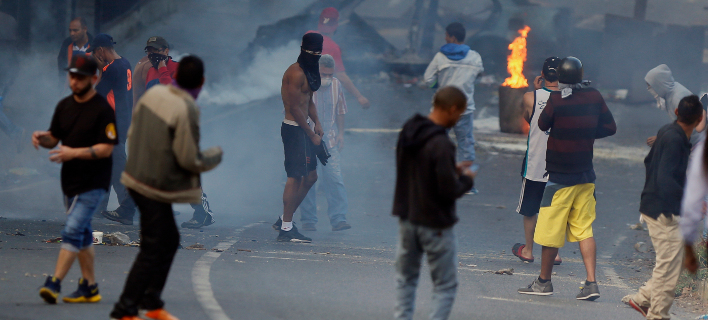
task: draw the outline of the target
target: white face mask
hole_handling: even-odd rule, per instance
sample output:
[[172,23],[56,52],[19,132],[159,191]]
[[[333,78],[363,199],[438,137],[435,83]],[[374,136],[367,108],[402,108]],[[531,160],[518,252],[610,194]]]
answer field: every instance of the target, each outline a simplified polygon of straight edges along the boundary
[[664,98],[660,97],[658,93],[650,86],[648,86],[648,91],[657,101],[657,108],[661,109],[662,110],[666,110],[666,102]]
[[322,77],[321,80],[321,87],[329,87],[332,83],[332,78],[330,77]]

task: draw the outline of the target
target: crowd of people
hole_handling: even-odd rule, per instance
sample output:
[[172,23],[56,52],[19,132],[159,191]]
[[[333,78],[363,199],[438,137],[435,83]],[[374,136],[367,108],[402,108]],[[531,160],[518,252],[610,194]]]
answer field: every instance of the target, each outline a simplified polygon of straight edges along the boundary
[[[98,216],[130,226],[138,213],[141,231],[140,251],[128,274],[122,294],[110,314],[111,319],[178,319],[165,310],[161,295],[180,240],[171,203],[190,203],[195,212],[182,228],[201,228],[215,223],[199,174],[214,169],[222,160],[221,148],[200,149],[198,97],[204,81],[204,62],[193,54],[173,62],[168,41],[159,35],[147,39],[144,56],[134,67],[116,51],[114,38],[107,34],[89,35],[85,20],[76,17],[69,25],[70,35],[62,45],[57,59],[60,72],[68,72],[68,84],[72,93],[57,104],[48,130],[32,133],[33,146],[51,149],[49,160],[62,164],[61,183],[67,217],[54,274],[47,278],[39,293],[48,304],[58,302],[62,282],[76,259],[82,271],[77,290],[61,299],[68,304],[101,301],[94,270],[95,261],[91,222]],[[426,255],[433,283],[431,319],[448,319],[457,292],[456,200],[466,194],[475,194],[474,90],[476,78],[484,72],[481,56],[464,43],[466,32],[462,23],[451,23],[445,30],[445,43],[426,69],[424,79],[435,91],[430,114],[416,114],[403,125],[396,145],[396,174],[393,213],[399,220],[399,241],[395,260],[396,282],[395,319],[412,319],[422,257]],[[552,275],[554,266],[563,263],[558,250],[568,242],[578,242],[587,275],[577,300],[595,300],[601,296],[596,277],[596,243],[592,232],[596,205],[593,154],[594,141],[616,134],[616,123],[600,92],[584,83],[582,61],[573,57],[549,57],[523,99],[524,117],[531,127],[521,173],[521,193],[517,212],[522,215],[525,242],[513,244],[512,253],[524,262],[534,262],[533,244],[542,246],[540,274],[517,293],[546,296],[553,295]],[[293,220],[299,208],[302,231],[317,231],[317,180],[326,196],[331,231],[343,231],[353,227],[347,222],[348,200],[341,169],[347,106],[344,89],[356,98],[364,109],[371,105],[347,76],[339,48],[332,37],[338,26],[339,13],[332,7],[321,12],[318,29],[304,33],[299,56],[283,75],[281,91],[284,109],[281,133],[287,179],[283,193],[283,213],[271,227],[278,232],[277,241],[307,243],[313,240],[300,233]],[[660,109],[667,111],[672,120],[646,141],[652,147],[645,160],[646,178],[639,209],[656,251],[656,263],[650,280],[635,293],[622,299],[647,319],[668,319],[682,266],[695,273],[697,265],[693,248],[708,193],[708,149],[703,138],[707,114],[698,97],[674,80],[668,65],[660,65],[647,73],[646,82]],[[111,186],[120,203],[115,210],[107,210]],[[3,127],[10,135],[22,135],[23,129]]]

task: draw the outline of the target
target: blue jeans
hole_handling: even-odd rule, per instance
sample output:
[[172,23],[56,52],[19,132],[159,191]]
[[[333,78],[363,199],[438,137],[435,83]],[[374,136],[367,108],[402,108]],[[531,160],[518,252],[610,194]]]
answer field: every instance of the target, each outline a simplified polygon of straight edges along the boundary
[[[334,148],[329,149],[331,156],[326,166],[318,166],[318,181],[317,185],[325,191],[328,205],[328,214],[331,226],[334,226],[341,222],[345,222],[348,209],[348,200],[341,172],[341,155],[335,146]],[[313,186],[309,191],[299,207],[301,214],[301,224],[316,224],[318,220],[317,217],[317,209],[316,200],[317,186]]]
[[[119,205],[116,211],[121,217],[132,219],[136,211],[136,205],[130,196],[127,190],[120,180],[122,173],[125,169],[126,163],[126,153],[125,149],[126,145],[122,142],[114,146],[112,154],[112,167],[111,184],[119,202]],[[102,202],[100,206],[100,211],[106,211],[109,200],[109,193]]]
[[106,196],[106,191],[103,189],[94,189],[75,196],[64,198],[68,216],[65,226],[61,233],[62,237],[62,244],[61,248],[75,253],[92,245],[93,241],[91,222],[93,215],[99,211],[99,206],[101,202]]
[[475,147],[474,149],[475,142],[473,134],[474,113],[470,113],[462,116],[458,122],[453,128],[456,136],[457,144],[457,162],[468,161],[475,161]]
[[396,295],[395,320],[409,320],[413,318],[414,311],[415,295],[420,273],[421,260],[424,253],[427,257],[433,283],[432,310],[428,318],[438,320],[448,319],[455,299],[457,288],[457,258],[456,251],[457,241],[452,228],[438,229],[415,225],[407,221],[401,220],[399,224],[399,239],[395,266],[396,270]]

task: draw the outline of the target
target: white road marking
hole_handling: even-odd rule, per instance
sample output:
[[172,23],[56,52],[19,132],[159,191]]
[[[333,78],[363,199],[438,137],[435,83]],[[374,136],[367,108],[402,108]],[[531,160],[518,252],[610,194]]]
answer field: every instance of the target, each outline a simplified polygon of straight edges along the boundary
[[508,302],[512,302],[528,304],[536,305],[546,307],[554,307],[565,308],[568,306],[564,305],[555,305],[536,301],[526,300],[521,300],[504,298],[494,297],[479,296],[478,298],[487,300],[491,300]]
[[200,259],[196,261],[192,271],[192,277],[193,289],[198,300],[210,320],[231,320],[226,314],[216,299],[210,281],[210,270],[212,265],[220,256],[222,252],[227,250],[238,241],[238,235],[246,229],[250,228],[260,223],[253,223],[234,231],[236,235],[233,240],[219,243],[214,249],[224,250],[221,252],[208,251]]

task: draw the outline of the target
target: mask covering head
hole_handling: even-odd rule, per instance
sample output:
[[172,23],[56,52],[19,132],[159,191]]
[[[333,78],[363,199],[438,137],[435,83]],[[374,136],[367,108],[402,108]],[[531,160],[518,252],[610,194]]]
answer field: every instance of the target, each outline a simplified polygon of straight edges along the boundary
[[300,54],[297,61],[307,78],[309,86],[312,91],[317,91],[321,84],[319,69],[319,57],[320,59],[323,43],[323,38],[321,34],[315,33],[308,33],[303,36],[301,50]]
[[158,69],[159,63],[164,60],[166,60],[170,58],[169,56],[157,53],[149,53],[148,56],[148,58],[152,65],[155,69]]
[[658,95],[658,93],[650,86],[649,85],[648,90],[657,101],[657,108],[659,108],[661,110],[666,110],[666,100]]

